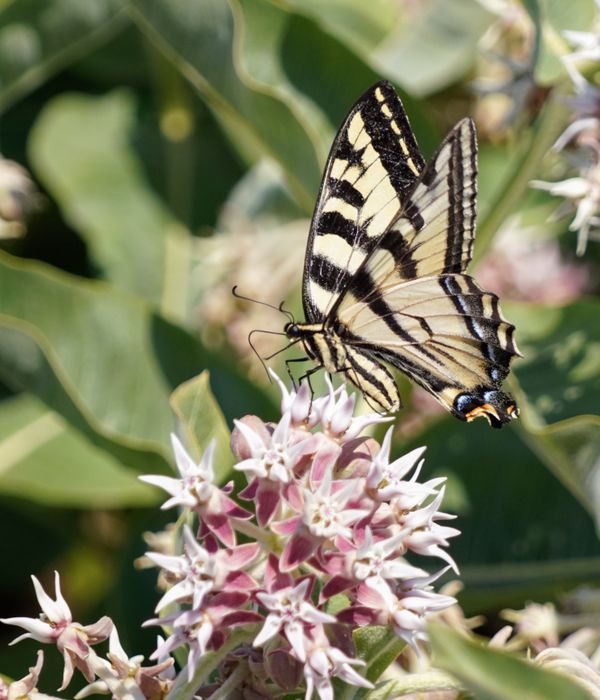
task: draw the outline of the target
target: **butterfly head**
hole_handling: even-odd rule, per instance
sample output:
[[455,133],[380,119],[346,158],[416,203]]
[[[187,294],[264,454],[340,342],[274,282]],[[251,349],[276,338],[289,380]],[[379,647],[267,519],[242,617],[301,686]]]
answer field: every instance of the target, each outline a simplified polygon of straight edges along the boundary
[[470,422],[479,417],[484,417],[493,428],[501,428],[505,424],[518,417],[519,410],[513,398],[504,392],[494,389],[484,389],[471,392],[464,392],[458,395],[454,401],[453,411],[454,415],[463,420]]
[[291,340],[296,340],[302,337],[303,333],[298,323],[294,322],[287,322],[284,327],[283,330],[286,336]]

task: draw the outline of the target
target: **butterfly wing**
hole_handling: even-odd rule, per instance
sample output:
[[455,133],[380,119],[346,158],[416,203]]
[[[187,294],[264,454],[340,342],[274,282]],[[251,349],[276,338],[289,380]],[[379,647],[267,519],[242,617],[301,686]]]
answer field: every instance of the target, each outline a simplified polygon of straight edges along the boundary
[[[346,297],[338,312],[340,339],[346,344],[390,362],[435,396],[446,408],[459,417],[468,418],[467,414],[478,406],[502,402],[504,396],[499,389],[508,372],[511,359],[518,351],[514,339],[514,327],[503,318],[497,297],[480,289],[469,275],[446,274],[437,276],[391,283],[371,293],[368,297],[352,303],[350,294]],[[494,407],[500,421],[508,406],[515,403],[511,400],[505,405]],[[385,403],[379,403],[388,410]]]
[[350,111],[337,135],[330,152],[312,222],[306,255],[303,282],[303,301],[307,322],[319,322],[325,319],[352,277],[398,215],[405,195],[412,189],[425,165],[399,97],[391,85],[384,81],[375,85],[362,96]]
[[[467,420],[483,414],[494,425],[500,425],[518,414],[514,401],[499,389],[508,372],[511,359],[518,351],[513,339],[514,327],[502,317],[497,297],[480,289],[471,277],[461,274],[471,258],[475,226],[476,154],[474,127],[470,120],[463,120],[450,133],[416,182],[399,215],[351,279],[332,311],[328,322],[335,326],[342,342],[370,355],[389,361],[434,395],[454,415]],[[391,410],[383,401],[382,407]]]
[[[463,119],[457,124],[443,141],[406,198],[398,216],[390,226],[377,247],[393,254],[395,263],[390,272],[395,278],[410,279],[445,273],[464,272],[471,259],[475,234],[477,183],[477,144],[474,124],[471,119]],[[370,261],[371,269],[376,261]]]

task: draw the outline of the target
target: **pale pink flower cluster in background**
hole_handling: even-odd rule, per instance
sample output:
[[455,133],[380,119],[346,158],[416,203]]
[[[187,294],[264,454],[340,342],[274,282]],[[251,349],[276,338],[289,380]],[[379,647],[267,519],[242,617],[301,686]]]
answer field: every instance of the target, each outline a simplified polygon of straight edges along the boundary
[[[577,67],[580,62],[600,63],[600,18],[596,18],[596,29],[590,32],[566,31],[564,35],[568,42],[576,48],[573,52],[564,56],[562,60],[572,82],[575,95],[564,99],[573,112],[571,122],[555,143],[554,150],[565,153],[567,161],[578,171],[576,176],[553,182],[535,180],[531,182],[532,186],[564,199],[556,214],[557,218],[576,211],[568,230],[579,232],[576,253],[583,256],[588,240],[600,240],[600,120],[599,116],[600,102],[600,89],[584,77]],[[598,0],[595,5],[600,8]]]
[[[56,577],[56,600],[52,600],[33,578],[43,615],[39,618],[10,618],[2,621],[25,628],[23,637],[57,645],[65,660],[63,690],[78,667],[90,684],[76,697],[99,692],[133,700],[168,698],[187,685],[186,697],[206,697],[218,689],[220,697],[280,697],[282,693],[303,689],[306,700],[316,695],[322,700],[334,700],[333,678],[368,689],[374,686],[363,674],[365,662],[357,657],[351,633],[362,626],[385,625],[415,650],[426,640],[425,621],[428,614],[449,608],[456,599],[434,591],[431,583],[449,568],[458,569],[445,547],[459,531],[443,523],[453,517],[440,511],[444,490],[444,477],[419,482],[424,447],[396,459],[391,458],[392,427],[388,429],[381,444],[362,434],[368,426],[390,420],[378,414],[354,416],[355,397],[330,385],[326,397],[312,398],[307,384],[292,392],[275,376],[282,392],[282,415],[278,423],[266,423],[252,415],[236,421],[230,444],[237,461],[233,468],[244,475],[247,483],[238,495],[247,508],[233,501],[233,481],[221,488],[215,481],[214,444],[209,445],[199,461],[193,460],[176,435],[172,437],[178,477],[147,476],[142,479],[163,489],[171,495],[162,508],[182,508],[179,553],[151,552],[146,557],[159,567],[166,591],[156,606],[157,617],[146,622],[169,630],[167,639],[158,638],[154,666],[142,667],[142,656],[127,657],[109,617],[87,627],[74,622]],[[27,678],[0,689],[0,697],[12,698],[16,692],[33,690],[41,669],[41,656]],[[443,567],[433,575],[406,560],[407,553],[443,560]],[[176,678],[171,653],[182,648],[188,663]],[[111,637],[107,658],[98,657],[92,646]],[[213,659],[206,672],[206,658]]]

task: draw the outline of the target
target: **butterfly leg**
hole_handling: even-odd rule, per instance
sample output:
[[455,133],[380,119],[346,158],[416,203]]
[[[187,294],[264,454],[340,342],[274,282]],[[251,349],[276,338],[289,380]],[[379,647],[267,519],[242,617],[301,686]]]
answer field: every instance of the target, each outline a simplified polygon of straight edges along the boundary
[[[289,365],[291,363],[301,362],[305,362],[310,360],[310,358],[306,357],[300,358],[292,358],[285,361],[286,370],[291,381],[294,391],[298,390],[297,389],[296,383]],[[299,381],[300,382],[303,377],[301,377]]]
[[312,404],[314,396],[314,390],[310,378],[311,376],[322,368],[320,364],[308,370],[304,375],[302,375],[299,380],[299,385],[305,378],[308,383],[311,395],[311,400],[310,405],[309,412],[312,411]]

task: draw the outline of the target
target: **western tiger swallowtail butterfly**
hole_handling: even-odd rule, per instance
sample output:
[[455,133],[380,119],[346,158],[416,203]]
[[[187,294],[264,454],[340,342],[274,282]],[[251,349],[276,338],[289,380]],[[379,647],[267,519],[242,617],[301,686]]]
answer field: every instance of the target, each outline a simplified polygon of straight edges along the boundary
[[303,301],[306,323],[288,322],[283,330],[289,339],[302,344],[306,353],[317,364],[306,376],[322,367],[330,373],[341,373],[360,389],[369,404],[387,413],[397,411],[401,404],[397,384],[384,362],[394,366],[428,391],[457,418],[468,421],[482,415],[495,428],[519,416],[515,400],[499,388],[508,373],[512,357],[519,354],[513,338],[514,327],[502,317],[497,296],[481,289],[464,271],[471,258],[475,234],[477,183],[477,147],[474,123],[466,117],[451,130],[427,164],[422,157],[401,102],[392,85],[384,81],[373,86],[353,106],[338,133],[330,151],[310,229],[303,274]]

